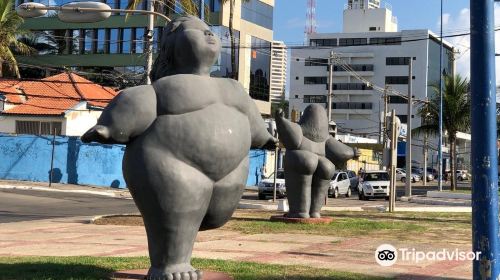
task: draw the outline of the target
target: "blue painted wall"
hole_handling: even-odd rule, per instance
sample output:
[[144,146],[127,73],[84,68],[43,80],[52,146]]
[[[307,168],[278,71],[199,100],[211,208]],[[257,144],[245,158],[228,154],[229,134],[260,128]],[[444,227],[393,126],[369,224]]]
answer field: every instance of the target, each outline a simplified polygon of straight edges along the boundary
[[[55,142],[53,172],[53,182],[61,183],[91,185],[119,188],[125,188],[126,186],[122,175],[121,164],[125,146],[119,145],[85,144],[76,137],[56,137]],[[5,179],[48,182],[52,148],[52,136],[20,135],[16,136],[0,134],[0,179]],[[260,170],[265,161],[265,150],[253,150],[249,152],[250,160],[250,165],[247,185],[256,185],[260,179]]]

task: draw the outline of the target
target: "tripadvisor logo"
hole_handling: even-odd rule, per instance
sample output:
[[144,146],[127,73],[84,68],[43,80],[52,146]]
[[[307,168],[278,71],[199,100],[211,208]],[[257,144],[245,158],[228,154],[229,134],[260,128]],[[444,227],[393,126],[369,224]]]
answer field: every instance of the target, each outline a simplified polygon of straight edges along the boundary
[[401,248],[397,249],[393,246],[389,244],[382,244],[375,250],[375,259],[378,264],[382,266],[387,267],[394,265],[398,260],[403,261],[407,261],[417,263],[424,261],[471,261],[480,259],[481,252],[459,251],[458,249],[452,250],[443,249],[434,251],[419,251],[414,248]]
[[397,260],[397,253],[398,253],[395,247],[389,244],[382,244],[376,249],[375,254],[375,259],[378,264],[386,267],[391,266],[395,264]]

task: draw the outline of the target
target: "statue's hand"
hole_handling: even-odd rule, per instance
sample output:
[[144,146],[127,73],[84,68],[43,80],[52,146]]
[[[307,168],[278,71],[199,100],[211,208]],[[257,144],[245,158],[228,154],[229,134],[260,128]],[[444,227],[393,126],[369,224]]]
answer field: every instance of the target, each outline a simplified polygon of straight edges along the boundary
[[277,138],[270,136],[268,140],[264,146],[262,146],[262,149],[271,150],[275,150],[279,142],[279,140]]
[[354,155],[354,159],[358,159],[361,155],[361,151],[356,147],[353,148]]
[[101,125],[96,125],[90,129],[84,134],[81,137],[81,141],[85,143],[96,142],[102,143],[106,143],[109,141],[110,137],[110,132],[108,128],[108,127]]

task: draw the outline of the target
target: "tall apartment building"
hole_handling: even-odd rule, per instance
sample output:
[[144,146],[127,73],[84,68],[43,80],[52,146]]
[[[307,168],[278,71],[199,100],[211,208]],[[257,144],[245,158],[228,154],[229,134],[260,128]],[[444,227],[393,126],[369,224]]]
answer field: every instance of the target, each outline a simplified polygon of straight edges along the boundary
[[271,56],[271,93],[271,103],[278,103],[284,99],[286,83],[287,61],[287,52],[286,45],[281,41],[273,41],[272,45]]
[[[408,92],[409,72],[408,64],[411,58],[413,64],[412,83],[414,99],[425,100],[434,94],[430,86],[439,82],[440,74],[439,66],[440,44],[438,36],[428,30],[397,30],[397,20],[392,14],[390,6],[381,7],[380,0],[348,0],[344,12],[342,33],[330,33],[312,34],[308,39],[309,47],[301,49],[293,49],[291,53],[290,94],[290,108],[302,111],[311,103],[323,103],[326,107],[329,77],[328,66],[330,52],[333,51],[338,58],[333,67],[333,76],[332,119],[336,122],[339,133],[351,133],[365,137],[380,138],[382,112],[384,108],[383,92],[375,89],[387,87],[406,96]],[[411,116],[407,115],[407,100],[389,90],[388,101],[388,113],[393,109],[404,124],[411,117],[413,128],[422,124],[415,107]],[[449,74],[453,72],[453,46],[444,41],[444,70]],[[420,148],[414,152],[414,158],[421,162],[422,152]],[[404,150],[397,153],[404,155]],[[361,76],[362,80],[358,79],[356,75]],[[419,146],[423,143],[416,141]]]
[[[147,17],[143,15],[129,15],[126,19],[124,14],[116,13],[103,22],[81,24],[60,22],[56,17],[49,16],[38,18],[26,19],[22,27],[36,32],[46,32],[52,36],[57,43],[57,51],[37,56],[17,57],[21,63],[50,68],[59,68],[64,67],[84,71],[103,73],[135,73],[139,78],[144,70],[145,61],[144,46],[144,39],[147,23]],[[271,47],[273,36],[273,18],[274,0],[254,0],[246,1],[236,0],[234,14],[235,39],[238,44],[237,53],[237,69],[232,69],[230,58],[229,15],[229,0],[224,3],[220,0],[205,0],[206,21],[211,27],[212,31],[221,38],[222,46],[222,51],[217,63],[212,70],[212,76],[231,77],[236,72],[237,78],[255,101],[261,113],[265,115],[270,115],[270,83]],[[183,13],[185,9],[184,4],[188,1],[174,0],[157,0],[155,4],[157,10],[171,18]],[[165,22],[161,19],[156,19],[153,35],[154,44],[153,51],[156,55]],[[127,5],[128,0],[102,0],[113,8],[125,9]],[[34,0],[47,5],[62,5],[75,0]],[[144,0],[139,4],[138,9],[146,9],[148,0]],[[192,0],[191,2],[199,9],[200,0]],[[16,6],[26,1],[27,0],[16,0]]]

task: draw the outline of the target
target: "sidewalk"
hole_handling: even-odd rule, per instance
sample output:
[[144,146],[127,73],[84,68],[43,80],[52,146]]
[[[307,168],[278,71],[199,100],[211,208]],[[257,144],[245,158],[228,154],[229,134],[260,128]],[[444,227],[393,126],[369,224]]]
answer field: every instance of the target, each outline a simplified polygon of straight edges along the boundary
[[[409,245],[398,241],[390,240],[390,236],[361,236],[353,238],[340,238],[333,236],[326,236],[295,234],[257,234],[247,235],[223,229],[218,229],[199,233],[192,256],[201,258],[220,259],[291,265],[295,264],[341,271],[346,271],[404,279],[471,279],[471,263],[466,261],[428,261],[417,263],[400,262],[388,268],[377,265],[374,258],[375,249],[381,244],[388,243],[397,247],[404,247]],[[89,223],[90,217],[44,220],[3,224],[0,228],[0,256],[124,256],[147,256],[147,243],[144,228],[139,226],[94,225]],[[447,249],[469,251],[469,245],[453,246],[446,243],[433,243],[432,248],[423,239],[420,244],[410,244],[416,248],[425,251]]]

